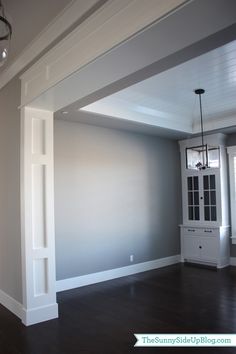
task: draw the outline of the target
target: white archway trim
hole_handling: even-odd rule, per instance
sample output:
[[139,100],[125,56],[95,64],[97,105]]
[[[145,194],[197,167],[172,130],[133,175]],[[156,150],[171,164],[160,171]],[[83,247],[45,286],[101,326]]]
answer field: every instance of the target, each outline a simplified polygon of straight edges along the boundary
[[55,275],[55,242],[54,219],[54,202],[53,159],[53,113],[48,111],[39,110],[26,107],[21,110],[22,138],[21,145],[22,149],[21,154],[22,161],[21,178],[22,228],[22,271],[23,299],[22,322],[27,325],[36,323],[58,317],[58,307],[56,302]]
[[109,0],[109,1],[73,31],[63,40],[46,54],[35,64],[21,76],[22,83],[21,104],[23,106],[29,104],[32,100],[51,87],[92,61],[148,26],[164,17],[191,0],[148,0],[148,7],[146,2],[142,0]]
[[21,77],[22,82],[21,91],[21,192],[22,277],[23,298],[22,321],[26,326],[58,317],[58,307],[56,300],[55,252],[54,213],[53,148],[53,112],[29,107],[27,104],[51,87],[91,61],[152,23],[188,1],[180,0],[149,0],[149,6],[142,0],[110,0],[86,21],[50,51]]

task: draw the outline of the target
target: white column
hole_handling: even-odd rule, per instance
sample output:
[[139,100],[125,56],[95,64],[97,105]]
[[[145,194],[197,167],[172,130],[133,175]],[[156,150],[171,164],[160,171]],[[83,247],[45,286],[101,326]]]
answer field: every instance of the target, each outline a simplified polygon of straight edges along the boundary
[[21,202],[22,236],[22,270],[23,302],[22,321],[25,325],[29,325],[58,317],[58,306],[56,302],[55,271],[55,243],[54,220],[54,181],[53,172],[54,168],[53,163],[53,112],[46,111],[24,107],[21,111]]

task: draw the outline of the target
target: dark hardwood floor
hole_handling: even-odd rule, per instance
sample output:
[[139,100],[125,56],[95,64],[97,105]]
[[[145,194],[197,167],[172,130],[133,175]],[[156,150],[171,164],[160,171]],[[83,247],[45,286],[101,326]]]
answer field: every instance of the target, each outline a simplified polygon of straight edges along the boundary
[[179,264],[161,269],[60,293],[58,295],[60,318],[26,328],[20,323],[22,322],[0,305],[0,354],[47,354],[64,353],[68,354],[79,353],[99,354],[154,353],[175,353],[188,354],[192,353],[205,354],[211,353],[218,354],[236,353],[236,348],[134,348],[135,339],[132,333],[236,333],[236,267],[230,267],[218,271]]

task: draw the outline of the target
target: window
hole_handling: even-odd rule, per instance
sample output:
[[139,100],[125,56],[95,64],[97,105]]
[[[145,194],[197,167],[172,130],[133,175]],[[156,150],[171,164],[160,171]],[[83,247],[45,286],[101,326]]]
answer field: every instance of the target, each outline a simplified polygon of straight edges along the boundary
[[230,196],[231,216],[231,225],[232,243],[236,244],[236,146],[231,146],[233,147],[228,147],[227,149],[229,156],[229,163],[230,183]]

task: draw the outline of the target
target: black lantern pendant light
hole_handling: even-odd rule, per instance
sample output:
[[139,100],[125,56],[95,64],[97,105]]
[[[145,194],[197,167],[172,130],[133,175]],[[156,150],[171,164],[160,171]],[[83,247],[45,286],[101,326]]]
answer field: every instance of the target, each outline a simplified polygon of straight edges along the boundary
[[201,141],[199,145],[195,146],[186,147],[186,169],[193,169],[204,170],[207,168],[219,168],[220,164],[220,151],[219,146],[210,145],[206,144],[204,137],[203,121],[202,108],[202,99],[201,95],[205,93],[205,89],[194,89],[194,93],[199,96],[200,116],[200,125]]
[[0,1],[0,66],[2,66],[5,62],[7,60],[9,48],[9,43],[11,38],[12,32],[12,28],[10,23],[7,19],[5,15],[3,4],[1,0]]

